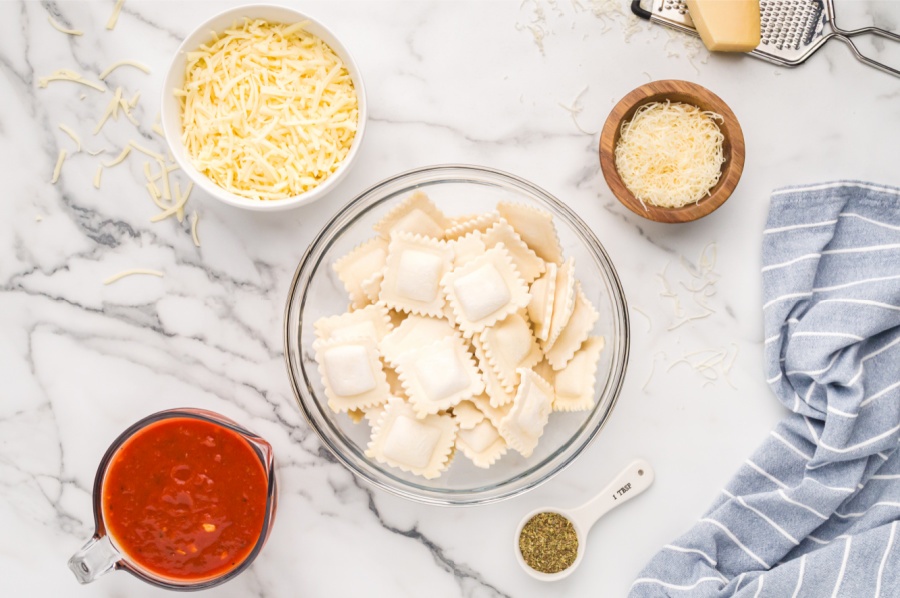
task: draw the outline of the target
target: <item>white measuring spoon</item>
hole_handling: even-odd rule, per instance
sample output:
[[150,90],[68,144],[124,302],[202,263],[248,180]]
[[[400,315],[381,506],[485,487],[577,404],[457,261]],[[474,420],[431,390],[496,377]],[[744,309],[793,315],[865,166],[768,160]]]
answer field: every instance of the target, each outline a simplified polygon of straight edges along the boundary
[[[525,572],[535,579],[543,581],[554,581],[562,579],[570,575],[582,561],[585,552],[587,535],[595,523],[610,510],[623,504],[648,489],[654,480],[654,471],[647,461],[640,459],[628,465],[595,497],[579,507],[566,510],[553,507],[538,508],[526,515],[518,525],[514,538],[514,550],[518,561]],[[519,537],[525,524],[535,515],[548,512],[560,514],[572,522],[578,540],[577,559],[566,569],[553,574],[543,573],[531,568],[524,560],[519,547]]]

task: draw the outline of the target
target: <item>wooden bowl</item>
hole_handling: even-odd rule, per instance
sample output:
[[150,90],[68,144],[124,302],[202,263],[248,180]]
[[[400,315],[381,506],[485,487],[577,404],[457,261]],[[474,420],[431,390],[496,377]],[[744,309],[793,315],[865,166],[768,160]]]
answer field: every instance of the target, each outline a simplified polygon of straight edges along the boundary
[[[742,174],[745,152],[743,133],[735,115],[724,101],[707,89],[697,84],[678,80],[662,80],[645,84],[633,90],[615,105],[605,123],[600,136],[599,152],[602,172],[612,192],[620,202],[633,212],[643,217],[657,222],[674,223],[693,221],[711,213],[723,204],[733,192]],[[724,122],[718,123],[724,136],[723,151],[725,159],[719,181],[710,191],[710,195],[697,202],[678,208],[656,207],[648,203],[646,207],[627,189],[618,172],[615,163],[615,149],[620,137],[622,123],[631,120],[638,107],[651,102],[665,102],[666,100],[694,105],[705,111],[711,111],[723,116]]]

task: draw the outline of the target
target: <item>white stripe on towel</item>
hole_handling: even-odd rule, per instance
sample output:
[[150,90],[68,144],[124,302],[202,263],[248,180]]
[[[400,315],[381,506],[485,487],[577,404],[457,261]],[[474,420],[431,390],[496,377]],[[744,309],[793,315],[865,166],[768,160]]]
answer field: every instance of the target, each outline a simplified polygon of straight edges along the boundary
[[701,523],[709,523],[719,528],[726,533],[727,536],[739,547],[752,558],[759,563],[766,569],[769,569],[769,565],[742,543],[738,539],[724,524],[710,518],[699,519]]
[[713,566],[717,566],[717,561],[702,551],[698,549],[687,548],[674,545],[670,544],[666,544],[663,548],[675,551],[687,553],[695,553],[701,555],[708,562]]
[[746,459],[745,463],[762,475],[783,489],[787,489],[789,487],[778,479],[769,473],[764,470],[750,459]]
[[896,195],[900,195],[900,190],[892,188],[864,183],[845,181],[836,182],[814,185],[804,187],[786,188],[779,189],[772,192],[771,197],[781,196],[780,195],[810,191],[816,191],[842,187],[851,187],[871,190]]
[[773,430],[770,434],[800,456],[810,461],[813,457],[812,455],[808,455],[800,449],[791,443],[779,434]]
[[881,227],[893,230],[900,230],[900,227],[888,224],[869,218],[863,216],[859,214],[853,213],[846,213],[838,215],[841,218],[857,218],[864,221],[875,225]]
[[900,429],[900,425],[899,425],[860,443],[842,448],[833,447],[822,442],[819,443],[819,446],[823,447],[830,451],[842,454],[850,452],[857,449],[879,441],[895,433]]
[[831,598],[836,598],[846,570],[847,562],[852,541],[852,536],[847,536],[845,549],[838,576],[838,578],[835,586]]
[[880,594],[882,578],[885,566],[894,541],[897,522],[896,519],[891,525],[889,537],[887,545],[879,567],[877,578],[875,593],[875,598],[879,598]]
[[691,585],[678,585],[670,583],[654,578],[638,578],[633,582],[632,586],[642,583],[652,583],[657,584],[669,589],[680,590],[689,590],[693,589],[703,582],[714,581],[721,583],[721,579],[714,577],[704,577],[699,579]]
[[762,273],[778,269],[792,265],[799,262],[820,257],[822,253],[817,252],[815,253],[806,254],[785,262],[764,266],[761,270]]
[[835,218],[835,220],[831,220],[813,223],[801,224],[765,229],[762,234],[772,234],[794,230],[832,225],[838,222]]
[[783,489],[778,491],[778,492],[781,497],[786,501],[790,503],[805,509],[809,511],[824,521],[827,521],[828,517],[816,510],[809,506],[794,500],[787,496]]
[[791,598],[796,598],[799,594],[800,589],[802,585],[804,573],[805,565],[805,560],[806,556],[805,554],[801,556],[797,584]]
[[799,541],[797,540],[790,534],[770,518],[760,511],[746,503],[742,497],[734,495],[723,489],[723,491],[726,495],[735,500],[744,507],[757,515],[772,526],[772,527],[795,545],[799,545]]

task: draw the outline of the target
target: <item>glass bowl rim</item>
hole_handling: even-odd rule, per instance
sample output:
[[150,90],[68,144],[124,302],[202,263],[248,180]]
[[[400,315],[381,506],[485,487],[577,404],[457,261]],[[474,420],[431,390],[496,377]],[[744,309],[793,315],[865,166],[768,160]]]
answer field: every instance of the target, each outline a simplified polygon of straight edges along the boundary
[[[283,345],[285,361],[294,398],[305,420],[334,458],[356,476],[374,486],[396,496],[422,504],[462,507],[494,503],[520,495],[546,482],[565,469],[592,443],[609,420],[622,389],[630,355],[630,322],[626,297],[616,270],[605,248],[584,221],[570,208],[544,189],[518,176],[490,167],[457,163],[448,163],[420,167],[397,173],[368,187],[339,209],[316,234],[299,261],[290,285],[285,305],[283,325]],[[617,326],[617,342],[613,344],[613,367],[602,397],[608,397],[608,406],[598,421],[589,428],[590,419],[596,416],[596,411],[564,446],[569,454],[555,453],[547,458],[541,469],[530,469],[498,484],[449,494],[443,490],[399,486],[382,479],[379,472],[360,467],[344,454],[339,438],[333,439],[321,429],[308,409],[306,401],[318,402],[309,390],[310,381],[305,371],[297,372],[293,364],[291,339],[293,335],[290,324],[295,298],[299,296],[298,310],[302,312],[309,286],[312,280],[309,263],[316,253],[323,254],[322,246],[331,244],[349,224],[387,199],[371,202],[382,190],[409,179],[443,173],[450,177],[467,174],[483,177],[503,189],[503,183],[522,188],[560,212],[596,262],[614,292],[609,295]],[[503,490],[509,483],[525,478],[525,483]],[[456,183],[475,182],[460,176]],[[296,344],[302,355],[302,347],[298,334]]]

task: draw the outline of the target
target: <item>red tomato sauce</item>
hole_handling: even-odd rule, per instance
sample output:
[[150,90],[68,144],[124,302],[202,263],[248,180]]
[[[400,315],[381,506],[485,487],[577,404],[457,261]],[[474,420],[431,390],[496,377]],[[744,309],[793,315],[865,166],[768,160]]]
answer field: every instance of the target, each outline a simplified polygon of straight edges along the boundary
[[139,566],[158,576],[171,579],[196,581],[218,577],[239,566],[253,549],[263,531],[267,500],[267,476],[262,463],[248,441],[233,431],[207,421],[185,418],[170,418],[154,423],[129,438],[113,456],[105,476],[102,489],[102,506],[106,528],[117,545]]

